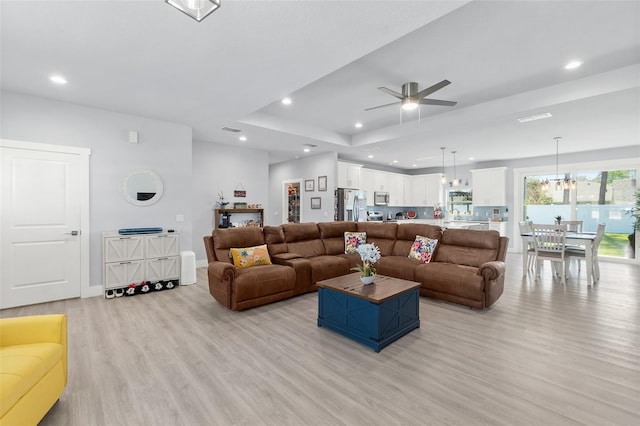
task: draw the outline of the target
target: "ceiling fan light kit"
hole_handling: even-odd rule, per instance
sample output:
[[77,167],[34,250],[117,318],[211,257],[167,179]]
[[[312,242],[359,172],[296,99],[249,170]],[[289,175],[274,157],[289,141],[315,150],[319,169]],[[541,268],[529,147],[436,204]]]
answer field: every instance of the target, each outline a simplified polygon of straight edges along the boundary
[[442,81],[421,91],[418,90],[418,83],[414,82],[406,83],[402,85],[402,93],[400,93],[385,87],[379,87],[378,89],[386,93],[399,99],[401,101],[373,107],[364,110],[367,111],[393,105],[401,104],[402,110],[409,111],[417,109],[419,105],[451,106],[455,106],[458,102],[433,99],[431,99],[425,97],[451,84],[451,82],[447,80],[442,80]]
[[221,0],[165,0],[165,2],[172,6],[199,22],[201,21],[221,6]]

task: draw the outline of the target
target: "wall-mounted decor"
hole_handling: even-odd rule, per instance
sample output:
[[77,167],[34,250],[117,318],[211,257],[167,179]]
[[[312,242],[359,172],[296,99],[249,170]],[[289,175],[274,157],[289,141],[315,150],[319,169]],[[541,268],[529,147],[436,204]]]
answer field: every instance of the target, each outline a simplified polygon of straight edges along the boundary
[[232,208],[237,209],[246,209],[247,207],[247,203],[245,202],[236,202],[232,205],[235,206]]
[[246,191],[242,183],[238,183],[235,190],[234,191],[234,197],[242,198],[246,197]]
[[321,197],[312,197],[311,200],[311,209],[321,209]]
[[318,191],[327,191],[327,176],[319,176],[318,179]]
[[305,180],[305,191],[314,191],[315,183],[316,182],[312,179],[308,180]]

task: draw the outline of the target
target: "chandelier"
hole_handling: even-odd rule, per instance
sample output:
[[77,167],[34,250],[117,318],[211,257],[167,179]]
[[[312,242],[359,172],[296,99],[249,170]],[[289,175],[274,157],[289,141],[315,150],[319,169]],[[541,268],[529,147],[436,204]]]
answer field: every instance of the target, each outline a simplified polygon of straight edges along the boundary
[[[562,137],[555,137],[556,145],[556,178],[554,186],[556,191],[564,190],[567,189],[571,190],[576,188],[576,181],[567,177],[560,179],[559,174],[559,141]],[[541,188],[543,191],[547,191],[551,189],[551,184],[548,179],[544,179],[546,180],[541,181]]]
[[445,151],[446,147],[442,147],[440,148],[442,151],[442,167],[441,182],[442,184],[446,184],[447,183],[447,179],[445,173]]

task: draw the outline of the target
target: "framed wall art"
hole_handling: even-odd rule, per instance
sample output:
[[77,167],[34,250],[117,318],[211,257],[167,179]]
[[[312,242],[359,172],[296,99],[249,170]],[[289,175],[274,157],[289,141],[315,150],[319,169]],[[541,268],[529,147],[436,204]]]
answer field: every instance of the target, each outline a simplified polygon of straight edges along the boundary
[[327,191],[327,176],[319,176],[318,179],[318,191]]
[[312,197],[311,200],[311,209],[321,209],[321,197]]
[[305,191],[309,192],[310,191],[314,191],[315,187],[315,181],[312,179],[308,180],[305,180]]

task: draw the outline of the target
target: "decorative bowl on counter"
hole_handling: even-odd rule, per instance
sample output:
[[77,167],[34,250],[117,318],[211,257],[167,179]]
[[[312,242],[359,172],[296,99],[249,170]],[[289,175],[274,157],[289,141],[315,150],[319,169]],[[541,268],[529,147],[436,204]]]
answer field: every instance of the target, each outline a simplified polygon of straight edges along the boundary
[[415,219],[417,215],[415,211],[408,211],[407,214],[407,218],[411,219]]

